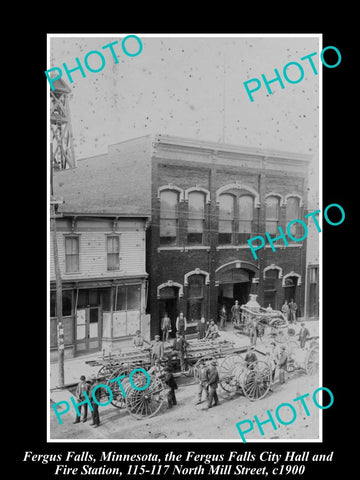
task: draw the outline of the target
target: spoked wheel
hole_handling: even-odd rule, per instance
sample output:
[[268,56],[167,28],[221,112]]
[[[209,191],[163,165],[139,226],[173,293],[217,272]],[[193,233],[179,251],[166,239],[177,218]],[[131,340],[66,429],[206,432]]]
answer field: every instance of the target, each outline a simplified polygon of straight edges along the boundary
[[310,375],[314,375],[318,373],[319,369],[319,349],[318,345],[314,345],[308,352],[306,357],[305,364],[305,369],[307,374]]
[[246,363],[244,359],[238,355],[231,355],[226,357],[220,362],[219,367],[220,387],[221,385],[222,389],[229,393],[233,393],[238,389],[240,376],[243,370],[246,369]]
[[119,366],[117,365],[108,364],[101,367],[97,374],[98,377],[105,378],[109,377],[113,372],[119,368]]
[[197,360],[193,367],[193,373],[195,381],[198,382],[199,378],[200,363],[201,359],[205,361],[205,365],[207,365],[213,360],[216,358],[210,355],[205,355]]
[[243,376],[242,381],[242,387],[244,395],[251,401],[258,400],[266,396],[270,388],[271,378],[271,370],[269,366],[266,362],[260,360],[252,363],[247,367],[247,370]]
[[[111,389],[113,394],[113,398],[111,402],[112,405],[118,408],[125,408],[125,399],[122,391],[117,380],[112,382],[110,381],[124,374],[125,374],[123,367],[113,372],[107,380],[107,384]],[[125,378],[118,381],[124,386],[123,387],[125,391],[125,380],[129,380]],[[107,391],[107,397],[109,394]]]
[[161,380],[155,377],[151,377],[151,384],[144,390],[140,391],[135,389],[129,385],[126,389],[126,409],[131,415],[138,419],[149,418],[155,415],[159,411],[166,400],[164,393],[167,391],[165,386]]

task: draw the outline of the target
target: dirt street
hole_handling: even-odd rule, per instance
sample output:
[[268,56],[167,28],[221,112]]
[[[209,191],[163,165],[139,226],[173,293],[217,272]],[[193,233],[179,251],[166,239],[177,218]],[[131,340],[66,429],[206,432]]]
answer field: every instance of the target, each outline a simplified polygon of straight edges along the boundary
[[[295,421],[289,425],[283,425],[276,421],[278,427],[275,431],[270,422],[263,426],[265,434],[261,435],[255,422],[253,431],[246,435],[247,440],[260,439],[264,441],[271,439],[319,439],[319,416],[323,412],[315,406],[312,399],[312,393],[319,387],[318,376],[312,377],[298,371],[291,374],[285,384],[275,383],[273,390],[264,399],[252,402],[239,394],[228,394],[219,387],[218,392],[220,405],[207,410],[205,401],[199,405],[195,405],[197,398],[197,385],[193,383],[179,387],[176,393],[178,404],[171,409],[165,404],[160,412],[153,418],[138,420],[133,417],[124,409],[117,409],[111,405],[99,408],[101,424],[97,429],[90,425],[91,419],[90,414],[87,422],[74,425],[73,421],[75,417],[73,408],[61,417],[64,423],[60,425],[53,410],[50,405],[50,439],[68,439],[72,441],[78,439],[107,439],[116,440],[129,439],[133,440],[140,439],[170,439],[186,441],[206,440],[229,441],[242,441],[235,424],[246,419],[253,420],[255,414],[261,422],[268,418],[266,411],[270,409],[275,419],[275,409],[282,403],[286,402],[292,404],[296,408],[297,416]],[[294,403],[293,399],[307,393],[311,395],[305,400],[311,414],[307,416],[300,401]],[[280,414],[283,421],[289,421],[292,417],[288,407],[283,407]],[[323,402],[328,402],[328,398],[325,393]]]

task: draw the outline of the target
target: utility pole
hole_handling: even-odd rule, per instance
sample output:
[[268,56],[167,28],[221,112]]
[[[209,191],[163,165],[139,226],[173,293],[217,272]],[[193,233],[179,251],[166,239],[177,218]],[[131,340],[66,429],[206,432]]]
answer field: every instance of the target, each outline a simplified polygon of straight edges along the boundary
[[57,327],[58,360],[58,381],[60,387],[64,387],[64,331],[62,319],[62,284],[58,253],[57,236],[56,219],[61,217],[62,215],[57,214],[58,205],[64,202],[61,200],[56,200],[53,195],[53,173],[54,164],[52,144],[50,144],[51,178],[50,216],[51,222],[52,239],[53,249],[54,265],[56,284],[56,305]]

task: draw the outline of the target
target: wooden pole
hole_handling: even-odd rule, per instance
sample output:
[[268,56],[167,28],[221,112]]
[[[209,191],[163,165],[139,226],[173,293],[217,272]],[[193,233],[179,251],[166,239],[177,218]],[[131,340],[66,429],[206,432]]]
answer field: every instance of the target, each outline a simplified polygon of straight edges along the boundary
[[[59,263],[57,239],[56,218],[56,206],[51,203],[50,215],[51,213],[51,225],[53,245],[54,266],[56,283],[56,304],[57,326],[58,359],[58,382],[60,387],[64,387],[65,384],[64,379],[64,331],[62,319],[62,283]],[[51,159],[51,169],[53,169],[52,143],[51,145],[50,153]],[[51,195],[53,195],[53,177],[51,174]]]

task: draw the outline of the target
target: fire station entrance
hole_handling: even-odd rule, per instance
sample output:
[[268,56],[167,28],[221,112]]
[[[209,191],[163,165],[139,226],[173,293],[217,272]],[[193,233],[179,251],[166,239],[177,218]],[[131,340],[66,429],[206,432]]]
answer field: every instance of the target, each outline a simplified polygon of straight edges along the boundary
[[242,262],[237,262],[226,268],[222,269],[217,272],[218,292],[218,309],[225,305],[228,317],[232,307],[237,299],[240,305],[247,303],[251,289],[252,280],[255,274],[255,271],[242,267]]

